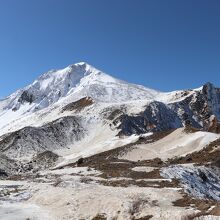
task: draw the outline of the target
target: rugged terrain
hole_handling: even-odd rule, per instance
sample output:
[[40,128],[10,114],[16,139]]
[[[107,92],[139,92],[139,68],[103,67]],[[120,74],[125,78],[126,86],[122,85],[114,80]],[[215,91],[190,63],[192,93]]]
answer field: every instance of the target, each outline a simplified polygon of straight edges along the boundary
[[131,84],[114,78],[100,71],[86,63],[78,63],[61,70],[52,70],[42,75],[30,85],[17,91],[6,98],[0,101],[0,209],[1,219],[73,219],[79,220],[86,219],[103,219],[130,219],[134,220],[155,219],[220,219],[220,89],[215,87],[212,83],[207,83],[200,88],[169,92],[161,92],[138,85]]

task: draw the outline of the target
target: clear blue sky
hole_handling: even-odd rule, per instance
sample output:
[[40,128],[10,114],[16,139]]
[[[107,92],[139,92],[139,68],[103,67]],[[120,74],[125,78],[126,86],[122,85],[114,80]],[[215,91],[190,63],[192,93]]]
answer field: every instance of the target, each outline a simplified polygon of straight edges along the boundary
[[168,91],[177,89],[197,87],[209,81],[220,87],[220,0],[214,0],[18,0],[1,0],[0,5],[0,97],[6,96],[15,90],[32,82],[37,76],[51,69],[59,69],[76,62],[85,61],[114,76],[130,82],[136,83],[164,91]]

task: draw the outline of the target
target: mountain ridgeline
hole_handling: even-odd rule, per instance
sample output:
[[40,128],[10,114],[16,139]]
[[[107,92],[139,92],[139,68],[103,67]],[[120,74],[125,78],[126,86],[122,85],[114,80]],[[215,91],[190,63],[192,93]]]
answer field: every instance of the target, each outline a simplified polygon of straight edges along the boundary
[[69,147],[89,136],[91,132],[94,132],[94,127],[98,125],[105,125],[119,136],[130,136],[134,134],[138,135],[150,132],[166,131],[187,126],[196,128],[201,130],[220,133],[220,89],[209,83],[197,89],[184,90],[165,93],[141,86],[128,83],[114,78],[108,75],[86,63],[78,63],[61,70],[55,70],[45,73],[30,85],[22,89],[17,91],[0,102],[0,125],[1,131],[0,152],[12,159],[30,157],[36,153],[40,153],[47,150],[51,151]]
[[189,126],[200,129],[206,131],[220,133],[220,126],[219,122],[220,118],[220,88],[215,88],[213,84],[207,83],[199,90],[187,90],[182,92],[182,99],[174,102],[166,103],[155,101],[153,101],[146,106],[145,110],[137,115],[128,115],[124,114],[120,116],[121,122],[120,126],[121,132],[127,135],[130,135],[135,132],[135,133],[139,134],[151,131],[155,132],[178,128],[185,126]]

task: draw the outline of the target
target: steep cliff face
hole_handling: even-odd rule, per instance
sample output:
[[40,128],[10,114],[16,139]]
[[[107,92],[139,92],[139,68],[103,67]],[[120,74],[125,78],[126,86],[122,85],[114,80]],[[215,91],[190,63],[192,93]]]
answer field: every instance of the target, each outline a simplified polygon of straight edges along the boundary
[[205,97],[208,107],[213,114],[214,115],[216,116],[219,121],[220,119],[220,90],[219,88],[215,88],[213,84],[209,83],[208,83],[203,86],[202,93]]
[[182,97],[173,102],[163,103],[165,102],[153,101],[148,103],[144,106],[143,110],[135,114],[128,114],[124,108],[118,109],[118,112],[114,112],[112,115],[113,124],[120,125],[117,127],[121,130],[120,134],[128,135],[141,133],[163,131],[173,129],[185,126],[190,126],[206,131],[219,132],[219,124],[220,102],[220,89],[214,87],[214,85],[208,83],[198,90],[187,90],[182,92]]
[[184,125],[190,124],[191,126],[203,129],[204,130],[208,130],[211,122],[211,117],[216,117],[217,120],[219,120],[220,106],[220,91],[219,89],[214,87],[214,85],[207,83],[199,90],[195,90],[194,93],[183,100],[179,102],[168,104],[174,111],[178,113],[178,115],[181,119]]
[[154,101],[149,104],[145,106],[145,110],[136,115],[132,115],[122,114],[114,119],[113,124],[119,124],[118,129],[120,130],[120,134],[123,135],[142,134],[148,132],[166,131],[172,129],[174,129],[183,126],[181,121],[175,111],[174,111],[168,107],[168,106],[161,102]]

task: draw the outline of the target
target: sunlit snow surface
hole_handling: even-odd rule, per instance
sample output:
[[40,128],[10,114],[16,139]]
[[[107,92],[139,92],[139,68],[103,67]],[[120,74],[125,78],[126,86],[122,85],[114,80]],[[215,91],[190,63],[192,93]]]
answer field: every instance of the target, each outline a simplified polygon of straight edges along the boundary
[[[22,89],[17,91],[5,99],[0,100],[0,135],[23,127],[24,126],[39,124],[39,120],[43,123],[43,119],[41,120],[39,115],[48,114],[56,108],[77,100],[84,97],[90,97],[94,100],[99,103],[98,110],[103,109],[104,106],[126,103],[130,103],[131,111],[136,112],[138,111],[151,101],[155,100],[167,103],[174,102],[182,99],[181,95],[181,91],[176,91],[168,93],[164,93],[138,85],[128,83],[114,78],[96,69],[90,65],[85,63],[78,63],[61,70],[53,70],[46,73],[41,76],[30,85]],[[24,91],[32,97],[32,102],[23,102],[19,99]]]
[[199,131],[192,133],[185,133],[184,128],[180,128],[163,138],[159,140],[152,143],[136,145],[133,149],[119,158],[133,161],[153,159],[157,157],[165,161],[169,158],[184,156],[193,152],[201,150],[211,142],[219,138],[220,138],[220,135],[212,133]]
[[[25,201],[31,197],[31,193],[27,191],[27,182],[25,181],[14,181],[0,180],[0,196],[1,194],[0,202],[0,219],[3,220],[24,220],[28,219],[33,220],[40,220],[44,219],[47,220],[53,220],[49,214],[48,211],[41,207],[35,204],[26,203]],[[2,193],[6,195],[2,198]]]

